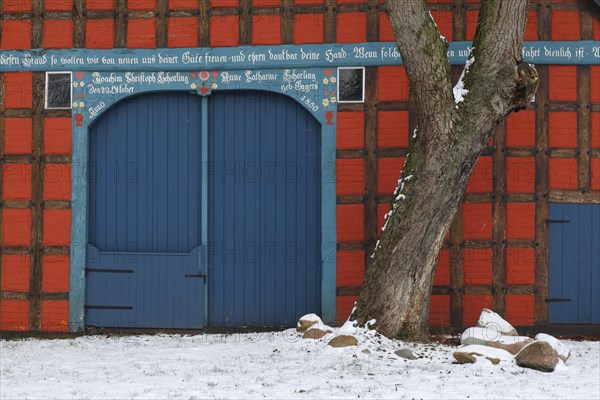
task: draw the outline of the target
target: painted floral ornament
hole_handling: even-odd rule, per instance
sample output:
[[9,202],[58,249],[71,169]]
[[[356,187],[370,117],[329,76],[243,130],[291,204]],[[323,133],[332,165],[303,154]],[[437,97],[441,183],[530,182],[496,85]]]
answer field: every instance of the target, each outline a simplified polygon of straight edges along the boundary
[[191,72],[190,75],[193,78],[197,78],[194,82],[194,79],[190,85],[191,89],[197,90],[198,94],[202,95],[206,95],[210,94],[213,89],[218,89],[218,84],[216,80],[219,74],[217,71],[208,72],[210,71],[200,71],[199,73]]

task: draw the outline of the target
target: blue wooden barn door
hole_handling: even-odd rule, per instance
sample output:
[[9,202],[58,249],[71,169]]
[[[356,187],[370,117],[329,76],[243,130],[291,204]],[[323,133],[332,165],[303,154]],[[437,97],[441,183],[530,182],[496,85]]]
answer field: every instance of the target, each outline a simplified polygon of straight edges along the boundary
[[549,287],[549,322],[554,323],[600,324],[600,204],[550,204],[550,264]]
[[86,325],[106,327],[183,328],[201,328],[204,322],[204,274],[202,266],[201,209],[201,129],[202,125],[201,98],[187,93],[157,93],[133,97],[117,104],[99,119],[90,130],[89,151],[89,190],[88,209],[89,233],[86,269]]
[[320,125],[304,108],[285,96],[268,92],[237,91],[233,92],[216,92],[209,97],[208,231],[210,240],[208,248],[209,294],[208,319],[210,325],[220,327],[293,325],[302,314],[320,312],[321,274]]

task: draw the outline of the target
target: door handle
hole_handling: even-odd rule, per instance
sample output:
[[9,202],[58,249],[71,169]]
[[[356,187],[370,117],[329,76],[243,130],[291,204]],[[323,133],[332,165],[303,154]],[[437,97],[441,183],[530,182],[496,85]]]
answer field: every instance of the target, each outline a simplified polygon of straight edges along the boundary
[[572,299],[568,298],[546,298],[546,300],[545,301],[549,303],[550,302],[571,302]]
[[205,274],[189,274],[184,276],[187,278],[203,278],[204,284],[206,284],[206,279],[207,275]]

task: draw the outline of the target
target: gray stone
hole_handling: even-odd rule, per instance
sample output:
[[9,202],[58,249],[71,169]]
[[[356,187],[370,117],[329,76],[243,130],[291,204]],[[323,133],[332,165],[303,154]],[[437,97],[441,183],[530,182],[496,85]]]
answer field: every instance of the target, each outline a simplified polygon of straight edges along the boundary
[[342,347],[355,346],[358,344],[358,340],[355,337],[347,335],[341,335],[335,337],[329,341],[328,345],[334,347]]
[[492,329],[506,336],[518,336],[516,329],[509,323],[501,317],[496,313],[486,308],[483,308],[478,321],[477,327],[483,328],[487,328]]
[[469,328],[461,335],[461,344],[466,345],[480,345],[505,350],[515,355],[524,347],[528,344],[533,342],[533,339],[523,336],[516,336],[502,335],[501,333],[489,328],[473,327],[475,328]]
[[553,372],[559,360],[558,354],[554,348],[548,343],[544,341],[535,341],[526,346],[517,354],[515,359],[517,364],[522,367],[536,370],[544,372]]
[[395,354],[400,357],[405,359],[414,360],[418,359],[418,358],[410,349],[406,348],[402,348],[402,349],[395,351]]

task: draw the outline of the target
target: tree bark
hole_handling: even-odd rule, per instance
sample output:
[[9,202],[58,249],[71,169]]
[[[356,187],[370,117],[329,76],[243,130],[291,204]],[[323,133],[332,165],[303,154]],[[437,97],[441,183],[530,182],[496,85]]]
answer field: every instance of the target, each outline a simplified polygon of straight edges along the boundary
[[362,324],[369,324],[388,337],[426,339],[428,331],[429,302],[438,254],[453,217],[463,197],[467,183],[480,154],[489,141],[496,127],[512,112],[525,108],[537,89],[537,74],[533,66],[522,62],[521,51],[527,13],[528,0],[482,0],[472,55],[462,79],[467,92],[463,101],[455,103],[445,40],[441,37],[424,0],[386,0],[387,9],[411,87],[411,93],[416,105],[418,127],[410,144],[409,154],[374,254],[365,274],[365,281],[352,317]]

